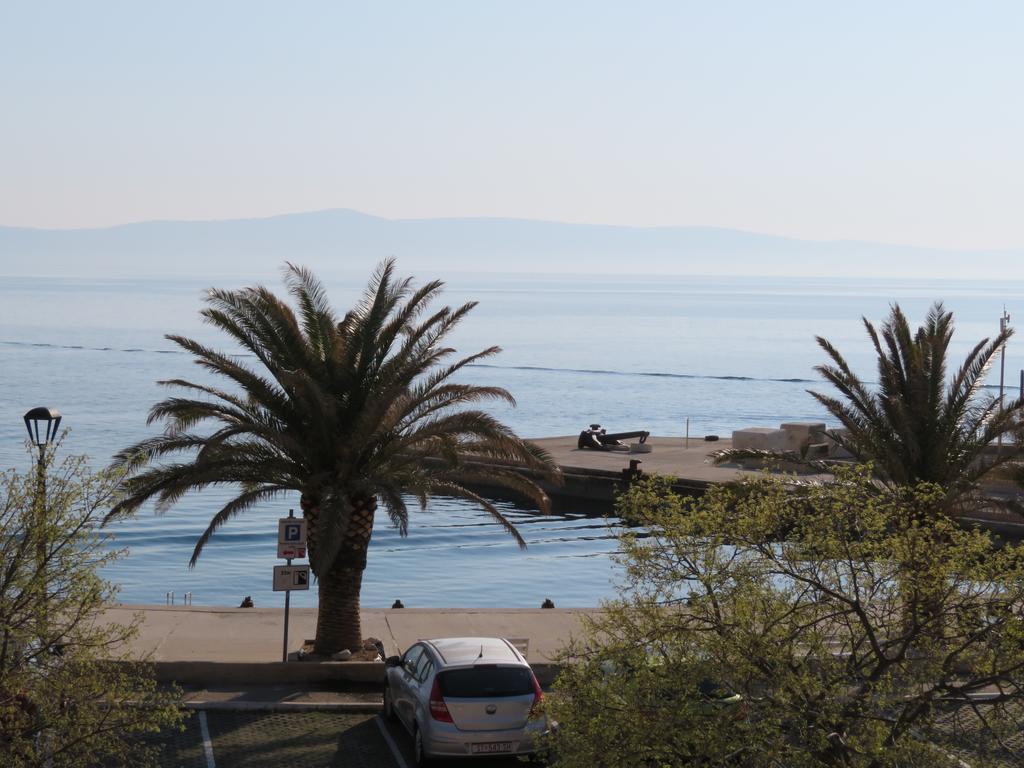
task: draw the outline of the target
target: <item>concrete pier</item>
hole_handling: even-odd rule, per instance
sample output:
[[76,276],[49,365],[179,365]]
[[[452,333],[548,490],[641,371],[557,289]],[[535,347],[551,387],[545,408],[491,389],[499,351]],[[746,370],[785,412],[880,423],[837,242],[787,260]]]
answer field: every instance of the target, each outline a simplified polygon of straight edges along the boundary
[[[631,462],[639,461],[637,468],[645,474],[657,474],[675,478],[674,489],[685,494],[701,494],[712,484],[732,481],[744,475],[754,475],[759,471],[755,468],[746,469],[736,466],[715,466],[708,455],[714,451],[732,447],[729,438],[707,443],[703,438],[690,438],[689,445],[683,437],[649,437],[645,443],[650,452],[632,453],[625,451],[601,451],[577,448],[578,435],[533,439],[529,441],[549,452],[562,471],[564,483],[560,485],[540,483],[552,499],[554,509],[568,509],[602,514],[611,511],[615,492],[625,487],[627,482],[623,472],[629,473]],[[479,489],[499,498],[511,498],[500,488],[487,486]]]
[[[683,437],[649,437],[645,443],[651,452],[601,451],[577,448],[577,435],[533,439],[529,441],[548,451],[562,470],[564,482],[560,485],[540,482],[552,500],[552,509],[604,514],[612,511],[615,494],[628,486],[631,461],[639,461],[637,468],[647,475],[658,474],[674,478],[673,489],[685,495],[700,495],[710,486],[760,474],[763,470],[759,463],[714,465],[710,453],[734,447],[731,438],[708,442],[701,438],[690,438],[689,445]],[[979,527],[1011,539],[1024,539],[1024,520],[1012,513],[993,508],[975,511],[960,520],[965,525]],[[993,482],[985,485],[994,495],[1001,496],[1020,493],[1005,483]],[[521,499],[509,496],[506,489],[481,485],[478,489],[495,498]],[[831,474],[800,473],[803,479],[829,481]],[[783,466],[783,471],[796,472],[800,469],[795,465]]]

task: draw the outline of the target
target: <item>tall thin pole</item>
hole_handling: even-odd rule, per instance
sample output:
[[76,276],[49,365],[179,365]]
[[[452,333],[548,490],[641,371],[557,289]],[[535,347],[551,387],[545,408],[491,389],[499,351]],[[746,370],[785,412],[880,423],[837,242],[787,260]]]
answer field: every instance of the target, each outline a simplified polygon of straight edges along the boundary
[[[288,636],[289,622],[290,600],[290,589],[285,592],[284,624],[283,639],[282,662],[288,662]],[[289,509],[289,518],[294,518],[294,509]],[[292,558],[287,558],[287,565],[291,567]]]
[[[1000,410],[1002,410],[1004,401],[1005,359],[1006,345],[1005,339],[1001,346],[1000,380],[999,395],[999,404]],[[1007,312],[1004,305],[1003,315],[1000,319],[1000,334],[1004,333],[1009,326],[1010,316]],[[997,437],[997,447],[1001,450],[1003,439],[1002,432]]]
[[[290,589],[285,594],[284,624],[283,641],[282,662],[288,662],[288,627],[289,619],[290,597]],[[291,565],[291,560],[290,558],[286,561],[289,566]]]
[[39,446],[39,453],[37,461],[38,486],[40,495],[45,501],[45,495],[46,491],[45,484],[46,479],[45,472],[45,454],[46,446],[44,444]]
[[37,543],[37,577],[40,585],[41,595],[40,605],[44,618],[46,614],[46,603],[48,599],[47,559],[48,539],[46,532],[47,523],[46,502],[46,443],[38,444],[39,452],[37,464],[37,470],[36,507],[34,524],[36,529]]

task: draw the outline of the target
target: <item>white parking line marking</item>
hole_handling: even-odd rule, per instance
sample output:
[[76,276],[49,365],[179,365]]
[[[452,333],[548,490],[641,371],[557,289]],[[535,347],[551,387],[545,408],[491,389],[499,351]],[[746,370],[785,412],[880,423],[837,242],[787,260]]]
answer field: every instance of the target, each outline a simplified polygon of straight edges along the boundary
[[375,720],[385,740],[391,751],[398,768],[408,768],[396,744],[389,733],[382,719],[378,715]]
[[205,711],[200,710],[198,714],[207,768],[216,768],[213,753],[212,743],[210,738],[206,715]]

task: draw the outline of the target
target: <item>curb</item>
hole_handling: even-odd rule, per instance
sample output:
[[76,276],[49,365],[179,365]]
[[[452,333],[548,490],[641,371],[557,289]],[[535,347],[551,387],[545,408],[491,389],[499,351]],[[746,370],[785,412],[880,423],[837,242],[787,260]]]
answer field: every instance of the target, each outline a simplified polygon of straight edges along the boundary
[[[327,683],[342,681],[384,685],[385,664],[378,662],[259,662],[158,661],[151,662],[157,682],[165,683],[208,685],[243,685],[304,684]],[[559,665],[550,663],[536,663],[531,666],[540,683],[545,686],[553,681],[560,670]]]
[[341,681],[383,684],[385,665],[379,662],[221,662],[199,661],[157,661],[151,662],[157,681],[162,682],[176,682],[182,684],[251,685],[255,682],[262,685],[279,684],[323,683]]
[[312,712],[333,712],[381,714],[383,704],[371,702],[307,702],[261,701],[199,700],[183,702],[181,708],[194,711],[222,711],[291,713]]

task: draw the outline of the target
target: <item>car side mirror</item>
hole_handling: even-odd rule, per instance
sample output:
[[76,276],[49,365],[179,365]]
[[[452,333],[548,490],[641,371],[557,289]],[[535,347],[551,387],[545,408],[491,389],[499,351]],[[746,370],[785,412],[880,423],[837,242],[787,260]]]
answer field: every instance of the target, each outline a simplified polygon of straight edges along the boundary
[[401,667],[401,657],[396,655],[385,658],[385,663],[386,667]]

